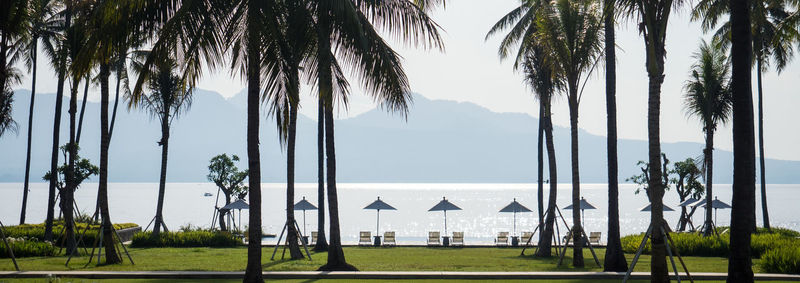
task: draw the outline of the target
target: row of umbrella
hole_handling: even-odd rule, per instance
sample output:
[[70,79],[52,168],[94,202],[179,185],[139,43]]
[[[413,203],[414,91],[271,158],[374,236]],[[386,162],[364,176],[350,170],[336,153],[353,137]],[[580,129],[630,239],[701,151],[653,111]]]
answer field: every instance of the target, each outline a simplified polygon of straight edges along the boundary
[[[445,236],[447,233],[447,211],[463,210],[461,208],[450,202],[444,197],[441,201],[427,211],[443,211],[444,219],[444,228]],[[531,212],[533,211],[518,202],[514,199],[512,202],[498,211],[505,213],[513,213],[513,233],[516,234],[516,213]],[[376,210],[376,235],[379,235],[380,211],[383,210],[397,210],[397,209],[381,200],[378,196],[377,200],[364,207],[364,209]],[[304,229],[303,233],[305,236],[305,214],[306,210],[317,210],[317,207],[310,203],[304,197],[301,201],[295,204],[294,209],[303,211],[303,215]],[[702,208],[706,208],[706,201],[691,198],[678,205],[684,207],[694,207],[699,206]],[[582,197],[578,207],[581,211],[584,221],[583,225],[585,226],[585,210],[590,209],[597,209]],[[732,207],[716,198],[712,202],[712,207],[715,211],[715,223],[716,221],[716,209],[727,209]],[[651,211],[651,205],[649,204],[639,210],[644,212]],[[663,205],[664,211],[675,211],[666,205]],[[571,204],[563,208],[566,209],[574,209],[573,205]]]

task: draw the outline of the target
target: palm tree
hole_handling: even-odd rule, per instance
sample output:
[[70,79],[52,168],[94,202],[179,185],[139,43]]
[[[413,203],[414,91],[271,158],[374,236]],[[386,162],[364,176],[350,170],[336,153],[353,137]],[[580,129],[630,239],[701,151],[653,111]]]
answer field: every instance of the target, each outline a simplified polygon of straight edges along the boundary
[[317,239],[313,250],[317,252],[328,251],[328,245],[325,233],[325,168],[325,158],[324,121],[324,108],[322,99],[318,99],[318,112],[317,131],[318,175],[318,214]]
[[[553,75],[565,82],[570,115],[570,119],[572,162],[572,199],[574,208],[580,207],[580,181],[578,165],[578,108],[582,92],[579,88],[582,80],[586,80],[593,70],[602,51],[602,35],[603,31],[602,8],[595,2],[586,0],[574,2],[567,0],[558,0],[549,5],[545,6],[537,22],[537,29],[533,36],[535,41],[539,41],[545,52],[545,61],[553,71]],[[580,209],[573,209],[573,226],[571,230],[575,248],[573,250],[573,267],[584,267],[582,247],[583,233],[580,220]]]
[[[162,226],[166,232],[168,230],[163,218],[163,211],[167,172],[168,152],[171,124],[174,119],[184,112],[188,111],[192,101],[191,89],[187,89],[185,84],[181,81],[181,77],[173,72],[178,66],[173,58],[161,58],[157,64],[155,73],[147,79],[148,83],[148,87],[152,92],[148,95],[144,95],[139,98],[143,101],[134,104],[140,105],[154,117],[158,119],[161,127],[161,139],[157,142],[161,149],[161,164],[156,214],[152,236],[157,238],[160,233]],[[133,63],[134,70],[141,70],[141,63]],[[146,56],[147,52],[136,52],[139,58]]]
[[31,98],[29,110],[25,175],[23,187],[23,195],[22,206],[20,216],[20,224],[25,224],[27,200],[29,189],[30,166],[31,154],[32,130],[36,90],[37,66],[37,60],[39,41],[41,40],[44,49],[47,54],[54,55],[55,51],[54,44],[58,34],[54,27],[59,25],[55,16],[58,5],[58,1],[46,0],[35,0],[30,2],[30,40],[24,44],[23,48],[26,56],[24,58],[29,71],[32,71]]
[[13,92],[11,86],[20,82],[20,73],[14,66],[21,56],[20,43],[28,40],[28,22],[29,12],[28,1],[22,0],[9,0],[0,4],[0,40],[0,137],[7,132],[16,132],[17,125],[12,116],[12,112]]
[[604,0],[604,40],[606,91],[607,129],[608,181],[608,225],[607,246],[604,259],[603,271],[611,271],[622,272],[628,269],[627,261],[622,250],[620,237],[619,214],[619,205],[618,168],[616,106],[616,62],[615,49],[616,45],[615,40],[615,0]]
[[[669,18],[673,11],[683,4],[685,0],[619,0],[617,7],[625,14],[632,17],[636,17],[639,22],[639,30],[646,46],[646,68],[649,80],[648,99],[648,157],[650,176],[648,185],[651,192],[649,200],[652,208],[650,225],[658,229],[663,225],[663,197],[666,185],[662,182],[661,161],[660,126],[660,107],[661,89],[664,79],[664,70],[666,34]],[[668,277],[666,259],[666,250],[664,238],[661,233],[653,233],[651,240],[652,247],[651,266],[651,277],[654,282],[668,282]]]
[[376,27],[407,42],[428,47],[441,47],[441,40],[437,31],[438,27],[425,13],[426,7],[433,7],[425,2],[421,4],[406,0],[380,1],[341,1],[315,1],[313,4],[317,21],[317,43],[316,68],[319,96],[323,100],[327,165],[327,191],[330,219],[330,243],[327,262],[319,270],[356,270],[353,266],[347,264],[342,250],[339,224],[333,115],[334,95],[339,94],[339,99],[346,101],[347,85],[342,73],[335,51],[360,79],[377,102],[386,109],[407,114],[410,98],[408,82],[397,55],[386,43],[377,32]]
[[[145,16],[142,25],[144,30],[156,30],[150,35],[156,37],[151,54],[144,62],[143,69],[150,70],[158,55],[176,52],[181,55],[181,76],[192,87],[199,78],[204,65],[214,69],[221,58],[226,47],[232,46],[233,62],[232,70],[236,71],[247,80],[247,147],[249,174],[249,238],[260,239],[262,234],[261,221],[261,175],[259,143],[260,101],[262,66],[262,57],[261,42],[269,42],[280,37],[281,28],[277,21],[281,15],[276,0],[263,1],[247,0],[231,1],[211,0],[209,1],[186,1],[172,5],[144,5],[144,10],[138,14]],[[247,265],[244,278],[244,282],[263,282],[260,241],[250,241],[248,246]],[[139,76],[132,97],[140,96],[144,78]],[[273,82],[284,78],[273,78]]]
[[750,2],[743,0],[730,0],[731,41],[731,60],[732,64],[731,75],[732,113],[733,135],[733,171],[730,252],[727,282],[753,282],[753,275],[750,243],[752,228],[755,224],[755,140],[750,66],[752,61],[753,52],[751,42]]
[[729,68],[727,55],[720,42],[716,41],[709,44],[702,40],[699,50],[692,56],[696,61],[691,70],[690,79],[684,84],[685,96],[685,108],[689,115],[697,117],[702,123],[706,141],[703,166],[705,170],[706,192],[706,206],[704,228],[703,235],[708,236],[713,234],[712,213],[712,198],[713,154],[714,134],[718,125],[726,123],[730,117],[731,109],[731,99],[729,89]]
[[[551,108],[551,99],[556,89],[562,87],[561,82],[553,79],[552,70],[545,64],[543,51],[536,41],[531,40],[531,36],[536,30],[536,17],[540,7],[545,1],[524,1],[516,8],[500,19],[490,30],[487,34],[486,39],[503,30],[510,29],[509,33],[505,35],[499,48],[498,53],[501,59],[508,57],[513,47],[518,46],[514,64],[515,69],[523,66],[526,80],[533,90],[540,103],[540,132],[544,133],[546,140],[550,189],[546,217],[539,237],[537,256],[549,257],[551,254],[552,236],[554,232],[553,226],[555,217],[555,210],[557,191],[557,176],[555,155],[552,137]],[[543,159],[540,151],[539,160]]]
[[[779,73],[784,69],[793,56],[793,44],[800,33],[796,24],[786,22],[790,15],[785,6],[794,5],[788,0],[759,0],[751,2],[750,14],[752,29],[753,52],[757,77],[758,99],[758,131],[759,157],[763,224],[765,228],[770,228],[766,197],[765,165],[763,131],[763,99],[762,76],[768,69],[772,62]],[[702,26],[705,32],[716,27],[718,21],[728,12],[728,1],[716,0],[702,0],[692,11],[692,20],[702,20]],[[715,33],[716,38],[730,38],[731,27],[729,22],[724,22]],[[726,40],[721,40],[726,46],[731,43]]]

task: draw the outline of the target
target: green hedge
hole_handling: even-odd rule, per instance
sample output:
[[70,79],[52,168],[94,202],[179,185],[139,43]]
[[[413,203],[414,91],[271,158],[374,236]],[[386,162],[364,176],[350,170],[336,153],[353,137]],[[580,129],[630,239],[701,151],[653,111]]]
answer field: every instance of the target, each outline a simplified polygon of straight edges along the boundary
[[760,261],[760,265],[763,271],[771,273],[783,273],[800,274],[800,247],[794,246],[796,247],[787,247],[772,249],[763,254]]
[[[728,257],[729,253],[729,245],[730,233],[721,234],[719,238],[715,236],[705,237],[696,233],[670,233],[676,247],[681,255],[690,256],[705,256]],[[752,256],[758,258],[772,249],[788,247],[793,247],[800,246],[800,240],[794,236],[797,232],[786,229],[773,229],[772,233],[761,230],[751,236],[751,242]],[[643,234],[629,235],[621,238],[622,247],[624,252],[629,253],[635,253],[642,239]],[[650,254],[650,245],[649,240],[644,249],[643,253]]]
[[[45,224],[21,224],[23,225],[11,226],[7,226],[5,230],[4,230],[9,237],[18,238],[34,239],[40,241],[44,241],[44,236]],[[81,246],[91,246],[94,242],[99,230],[99,225],[90,225],[85,223],[77,223],[75,228],[76,242],[87,226],[90,226],[83,238]],[[53,238],[56,246],[63,246],[62,234],[63,228],[63,221],[55,221],[53,227]],[[129,228],[137,227],[139,225],[132,223],[123,223],[119,224],[114,224],[115,229],[119,230]]]
[[[9,239],[9,243],[11,246],[15,257],[19,258],[23,257],[44,256],[55,256],[58,248],[49,243],[30,239],[24,240],[19,240]],[[3,241],[0,241],[0,258],[10,258],[7,247]]]
[[131,245],[133,247],[231,247],[241,245],[242,241],[235,236],[227,232],[195,231],[161,232],[157,238],[152,237],[152,232],[143,232],[134,234]]

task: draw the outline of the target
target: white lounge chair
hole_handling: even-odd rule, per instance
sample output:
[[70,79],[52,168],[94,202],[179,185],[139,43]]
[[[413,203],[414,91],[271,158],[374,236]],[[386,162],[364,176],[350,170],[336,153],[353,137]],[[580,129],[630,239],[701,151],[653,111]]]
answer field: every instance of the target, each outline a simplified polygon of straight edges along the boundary
[[311,238],[309,246],[310,245],[315,245],[318,239],[318,232],[316,231],[312,231],[311,234]]
[[361,231],[360,234],[359,245],[372,245],[371,232],[367,231]]
[[522,232],[521,240],[520,244],[525,245],[529,243],[530,239],[533,235],[533,233],[531,232]]
[[440,232],[436,231],[431,231],[430,230],[429,235],[427,242],[427,245],[430,246],[439,246],[441,245],[440,238]]
[[601,237],[601,232],[590,232],[589,241],[590,244],[596,245],[600,245]]
[[499,232],[497,237],[495,240],[495,244],[498,246],[508,246],[508,236],[509,232]]
[[464,244],[464,232],[453,232],[452,241],[450,244],[454,246],[458,245],[459,246],[463,246]]
[[395,234],[395,232],[393,231],[389,231],[384,233],[383,245],[386,246],[392,246],[396,245]]

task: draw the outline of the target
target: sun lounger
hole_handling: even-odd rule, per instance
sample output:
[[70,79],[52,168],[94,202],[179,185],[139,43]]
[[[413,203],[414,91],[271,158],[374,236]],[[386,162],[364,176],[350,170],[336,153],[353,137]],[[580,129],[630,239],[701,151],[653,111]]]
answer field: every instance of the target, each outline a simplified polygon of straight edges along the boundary
[[528,243],[530,239],[533,235],[533,233],[531,232],[522,232],[521,240],[521,244],[524,245]]
[[508,246],[508,232],[499,232],[497,237],[495,240],[495,244],[498,246]]
[[393,231],[389,231],[384,233],[383,245],[386,246],[392,246],[396,245],[395,234],[395,232]]
[[360,234],[359,245],[372,245],[371,232],[367,231],[361,231]]
[[441,245],[440,238],[440,232],[436,231],[431,231],[430,233],[429,231],[429,236],[427,241],[427,245],[430,246],[437,246]]
[[601,232],[590,232],[589,241],[589,243],[594,245],[598,245],[600,244],[601,236]]
[[454,246],[459,245],[459,246],[463,246],[464,244],[464,232],[453,232],[452,241],[450,244]]
[[311,238],[310,245],[315,245],[317,241],[318,237],[318,232],[316,231],[312,231],[311,234]]

